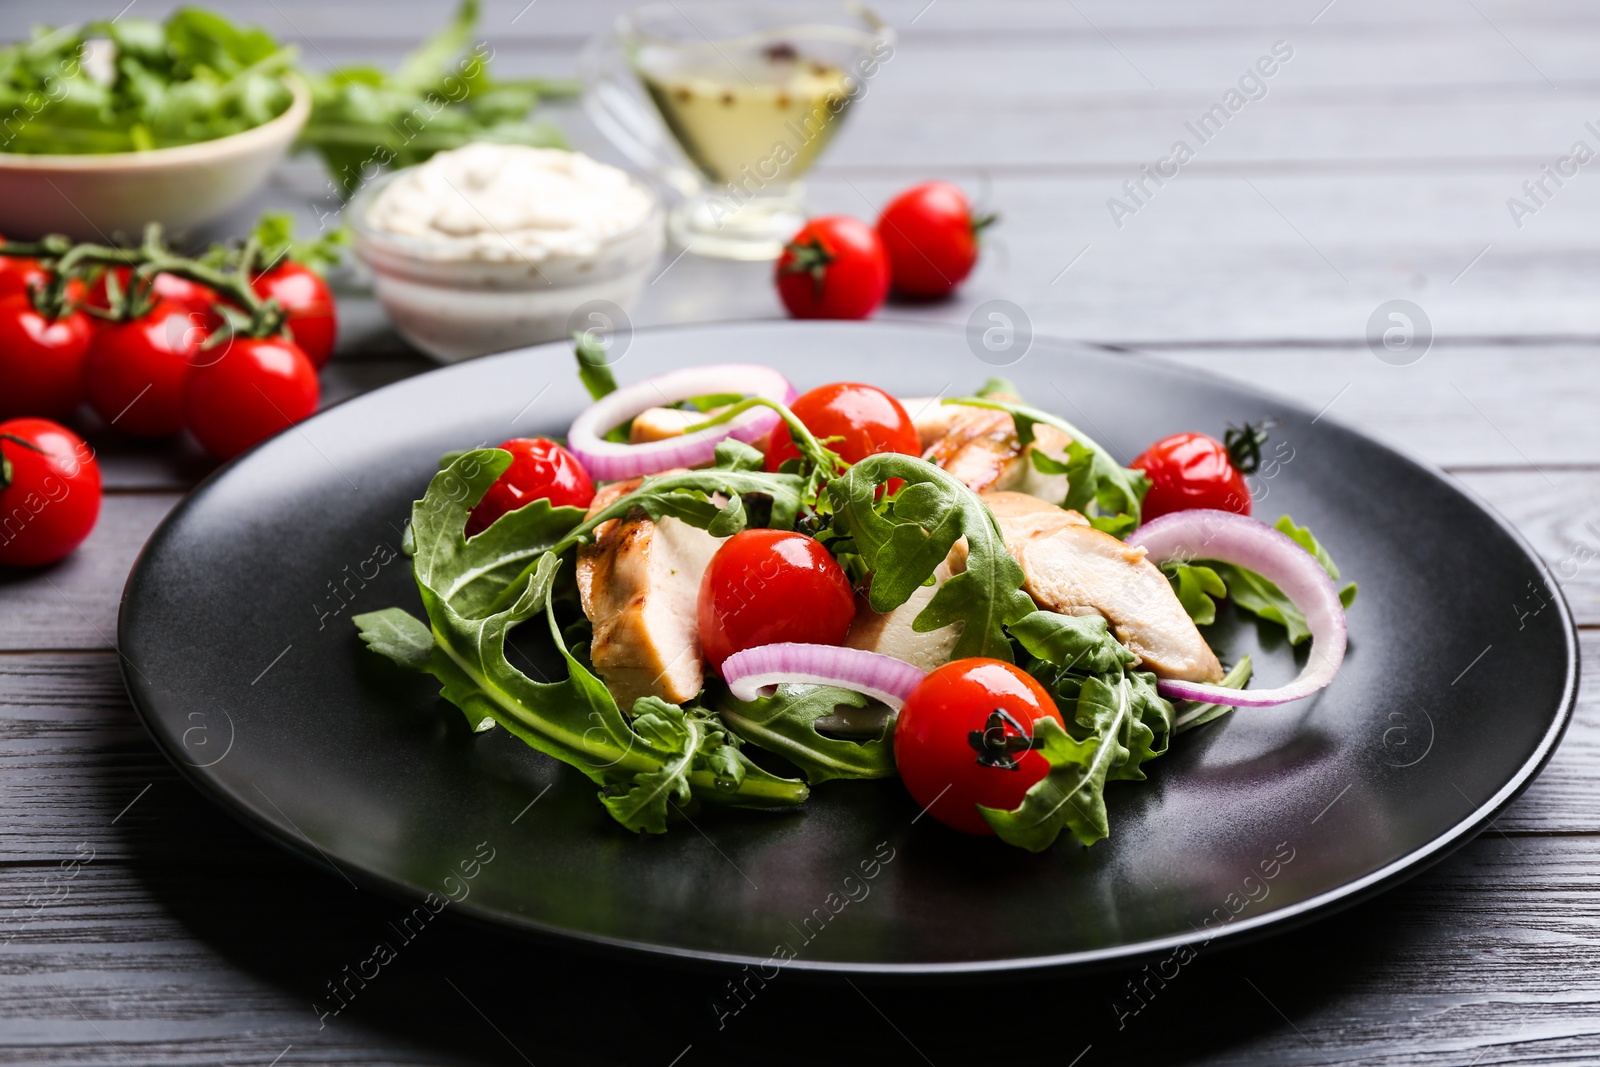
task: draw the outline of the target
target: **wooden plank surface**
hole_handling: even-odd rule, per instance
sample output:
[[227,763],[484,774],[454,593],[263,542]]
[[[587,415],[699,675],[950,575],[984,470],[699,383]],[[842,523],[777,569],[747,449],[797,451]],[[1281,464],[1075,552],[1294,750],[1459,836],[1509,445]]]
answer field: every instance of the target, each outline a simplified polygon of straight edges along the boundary
[[[1599,182],[1587,166],[1518,227],[1505,203],[1578,140],[1600,145],[1600,8],[1583,0],[1308,0],[988,0],[887,0],[876,5],[902,34],[895,53],[809,184],[813,208],[869,216],[900,187],[930,176],[954,177],[1004,215],[973,278],[950,303],[888,306],[881,317],[963,324],[979,302],[998,295],[1022,305],[1037,331],[1200,368],[1285,396],[1439,464],[1513,522],[1553,567],[1581,625],[1585,663],[1600,656],[1600,362]],[[61,1064],[722,1063],[775,1062],[992,1063],[1000,1056],[1090,1067],[1098,1063],[1482,1065],[1529,1061],[1582,1064],[1600,1059],[1600,968],[1593,928],[1600,909],[1600,692],[1586,679],[1571,732],[1540,779],[1476,842],[1407,885],[1343,915],[1248,949],[1205,953],[1118,1028],[1125,973],[997,988],[911,989],[784,980],[720,1032],[709,1007],[720,981],[626,964],[604,985],[573,983],[587,961],[447,922],[410,948],[346,1014],[321,1026],[310,1002],[343,965],[365,958],[395,909],[270,848],[203,802],[157,754],[125,703],[111,644],[122,582],[147,533],[212,463],[183,441],[136,447],[106,436],[86,416],[109,486],[101,525],[77,557],[46,571],[0,578],[0,1060]],[[393,61],[449,14],[437,0],[361,4],[221,0],[212,4],[298,44],[308,65]],[[503,74],[571,74],[579,46],[629,0],[487,0],[480,27]],[[781,316],[765,269],[689,256],[659,274],[632,313],[638,325]],[[328,404],[431,366],[395,336],[357,276],[339,279],[343,338],[323,386]],[[1277,39],[1296,54],[1193,160],[1117,225],[1107,205]],[[1367,346],[1367,321],[1379,304],[1399,297],[1424,309],[1435,343],[1414,365],[1390,366]],[[330,205],[316,162],[302,157],[279,169],[263,201],[312,219]],[[15,0],[0,9],[0,39],[20,36],[28,24],[115,16],[101,0]],[[554,110],[578,147],[618,160],[574,106]],[[992,1027],[1007,995],[1044,1008],[1047,1025]],[[160,16],[174,0],[143,0],[129,14]],[[226,224],[237,233],[259,203]]]

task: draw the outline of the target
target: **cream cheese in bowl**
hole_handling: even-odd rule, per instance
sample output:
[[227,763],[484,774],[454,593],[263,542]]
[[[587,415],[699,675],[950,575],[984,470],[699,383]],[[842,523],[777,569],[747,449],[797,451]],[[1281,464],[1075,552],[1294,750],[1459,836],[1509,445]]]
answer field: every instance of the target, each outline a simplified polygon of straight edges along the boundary
[[363,190],[351,207],[357,254],[374,274],[374,290],[399,331],[414,344],[438,358],[451,361],[567,336],[570,316],[579,306],[597,299],[627,306],[659,258],[665,240],[660,200],[650,188],[623,171],[574,152],[480,142],[437,155],[421,165],[383,176]]

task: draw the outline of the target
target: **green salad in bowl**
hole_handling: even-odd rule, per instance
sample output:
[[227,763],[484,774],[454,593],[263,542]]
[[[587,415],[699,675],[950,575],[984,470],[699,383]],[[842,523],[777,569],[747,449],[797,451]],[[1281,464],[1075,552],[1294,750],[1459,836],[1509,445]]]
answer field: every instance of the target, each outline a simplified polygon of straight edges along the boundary
[[474,36],[479,5],[465,0],[451,21],[389,69],[367,66],[312,72],[297,67],[297,52],[263,29],[239,26],[220,14],[183,7],[160,22],[128,15],[61,28],[37,27],[27,40],[0,46],[0,236],[30,238],[57,231],[82,240],[137,235],[152,221],[177,234],[222,216],[252,195],[293,146],[316,150],[328,165],[330,194],[343,196],[382,169],[419,163],[436,152],[478,140],[564,148],[560,131],[532,116],[542,99],[575,91],[571,83],[543,79],[491,80],[487,68],[494,51]]
[[38,27],[31,38],[0,49],[0,151],[31,154],[97,154],[147,151],[214,140],[264,125],[289,111],[295,96],[284,75],[292,69],[296,53],[262,30],[241,28],[211,11],[180,9],[163,22],[131,17],[55,29]]

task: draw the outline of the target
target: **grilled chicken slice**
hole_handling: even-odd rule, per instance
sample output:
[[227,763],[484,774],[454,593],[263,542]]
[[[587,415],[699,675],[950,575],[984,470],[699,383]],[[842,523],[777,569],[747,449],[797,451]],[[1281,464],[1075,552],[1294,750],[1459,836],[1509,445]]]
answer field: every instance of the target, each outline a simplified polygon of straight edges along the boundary
[[1052,534],[1069,525],[1088,526],[1088,520],[1077,511],[1068,510],[1026,493],[1013,491],[992,491],[981,494],[981,498],[1000,523],[1007,542]]
[[[725,410],[725,407],[715,407],[703,412],[661,407],[652,407],[642,412],[632,420],[629,433],[630,444],[649,443],[684,435],[688,429]],[[750,443],[764,453],[768,449],[771,435],[764,435]]]
[[683,435],[689,427],[703,421],[709,416],[705,413],[662,407],[651,407],[635,416],[630,426],[629,439],[631,444],[649,443]]
[[1145,549],[1128,545],[1090,526],[1082,516],[1015,492],[983,493],[1000,526],[1007,547],[1025,573],[1024,589],[1040,607],[1065,614],[1099,614],[1107,619],[1119,640],[1141,658],[1144,666],[1161,677],[1202,682],[1216,682],[1224,675],[1218,660],[1196,628],[1162,572],[1145,558]]
[[881,614],[873,610],[864,596],[857,595],[857,611],[844,643],[848,647],[870,651],[892,657],[929,671],[948,662],[962,630],[962,624],[957,622],[927,633],[917,633],[911,625],[945,581],[953,575],[947,560],[934,571],[935,585],[920,587],[903,605]]
[[[700,580],[722,540],[669,516],[658,523],[638,512],[606,523],[596,531],[596,540],[578,551],[577,577],[582,607],[595,629],[590,653],[597,672],[621,707],[628,709],[639,697],[653,695],[678,704],[696,697],[703,685],[704,667],[697,630],[697,606]],[[638,486],[640,478],[601,488],[590,507],[592,514]]]
[[901,405],[911,417],[919,435],[920,447],[925,451],[935,442],[946,435],[963,412],[969,410],[961,406],[942,403],[942,397],[899,398]]
[[[1070,437],[1053,427],[1041,423],[1035,427],[1036,441],[1024,449],[1017,437],[1011,415],[991,409],[953,405],[938,405],[942,410],[939,418],[917,423],[924,440],[924,457],[976,491],[1017,490],[1049,500],[1065,500],[1068,486],[1065,476],[1043,474],[1035,469],[1028,453],[1037,447],[1053,459],[1064,461]],[[941,430],[928,445],[928,437]],[[954,416],[944,416],[942,412],[954,412]]]

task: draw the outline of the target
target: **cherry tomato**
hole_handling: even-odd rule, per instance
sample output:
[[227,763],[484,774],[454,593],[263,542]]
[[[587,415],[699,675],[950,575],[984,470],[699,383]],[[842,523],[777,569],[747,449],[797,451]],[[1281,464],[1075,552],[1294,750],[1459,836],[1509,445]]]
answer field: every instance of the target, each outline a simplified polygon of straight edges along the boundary
[[337,329],[335,301],[326,283],[320,275],[299,263],[286,261],[267,273],[257,276],[252,284],[259,297],[276,299],[288,314],[287,320],[295,342],[319,369],[329,361],[335,344]]
[[777,642],[793,642],[837,645],[843,642],[855,614],[855,595],[841,567],[820,543],[801,533],[753,528],[733,535],[715,553],[703,577],[698,602],[698,626],[703,655],[715,670],[734,652]]
[[37,259],[5,256],[0,258],[0,298],[20,294],[26,294],[31,288],[44,284],[48,279],[48,273]]
[[845,216],[831,216],[811,220],[789,241],[776,263],[775,278],[780,296],[790,315],[796,318],[862,319],[868,317],[883,301],[889,286],[889,266],[882,242],[872,228],[857,219]]
[[[826,445],[848,462],[855,463],[875,453],[888,452],[916,455],[921,453],[919,434],[903,406],[891,395],[873,386],[854,383],[833,383],[812,390],[796,399],[790,409],[817,438],[840,437],[844,439]],[[766,460],[766,470],[776,472],[785,460],[798,457],[800,453],[793,443],[787,424],[780,422],[772,434]]]
[[974,221],[968,200],[960,188],[948,182],[932,181],[915,186],[899,195],[884,210],[876,225],[890,264],[894,291],[903,295],[925,298],[945,296],[954,290],[970,273],[979,255],[978,231],[994,221],[993,216]]
[[110,425],[135,436],[157,437],[176,433],[184,427],[184,385],[193,366],[203,358],[198,348],[206,337],[206,331],[194,321],[201,313],[178,304],[160,301],[145,318],[126,322],[107,322],[98,327],[85,362],[88,399],[98,414]]
[[58,561],[72,552],[93,531],[101,503],[101,478],[98,464],[86,443],[69,429],[41,418],[21,418],[0,422],[0,532],[0,566],[37,566]]
[[214,362],[192,368],[184,388],[184,413],[187,426],[206,449],[222,459],[230,458],[311,415],[318,405],[320,390],[314,366],[296,344],[282,337],[256,338],[235,336]]
[[914,800],[938,820],[959,831],[974,834],[993,834],[975,805],[1008,810],[1019,805],[1025,793],[1049,772],[1045,756],[1029,748],[1035,723],[1047,716],[1066,726],[1051,697],[1036,680],[1014,665],[993,659],[971,658],[950,662],[929,673],[912,692],[899,713],[894,734],[894,753],[899,774]]
[[549,500],[552,506],[587,508],[593,500],[595,489],[592,479],[577,458],[560,445],[543,438],[516,438],[504,442],[497,447],[512,453],[512,463],[491,486],[469,515],[465,533],[470,537],[484,530],[502,515],[541,498]]
[[1250,515],[1252,503],[1250,489],[1224,443],[1201,433],[1181,433],[1159,440],[1133,461],[1131,466],[1144,471],[1152,482],[1143,504],[1142,518],[1148,520],[1168,513],[1190,509],[1215,509]]
[[24,415],[59,417],[68,414],[84,400],[84,362],[94,330],[91,319],[76,310],[52,321],[36,311],[27,295],[17,294],[0,299],[0,418]]
[[[158,299],[203,314],[214,314],[213,306],[221,301],[219,295],[206,285],[168,273],[157,273],[152,282],[152,292]],[[85,302],[88,306],[103,310],[109,309],[106,278],[115,273],[122,291],[126,292],[133,272],[127,267],[111,267],[90,284]]]

